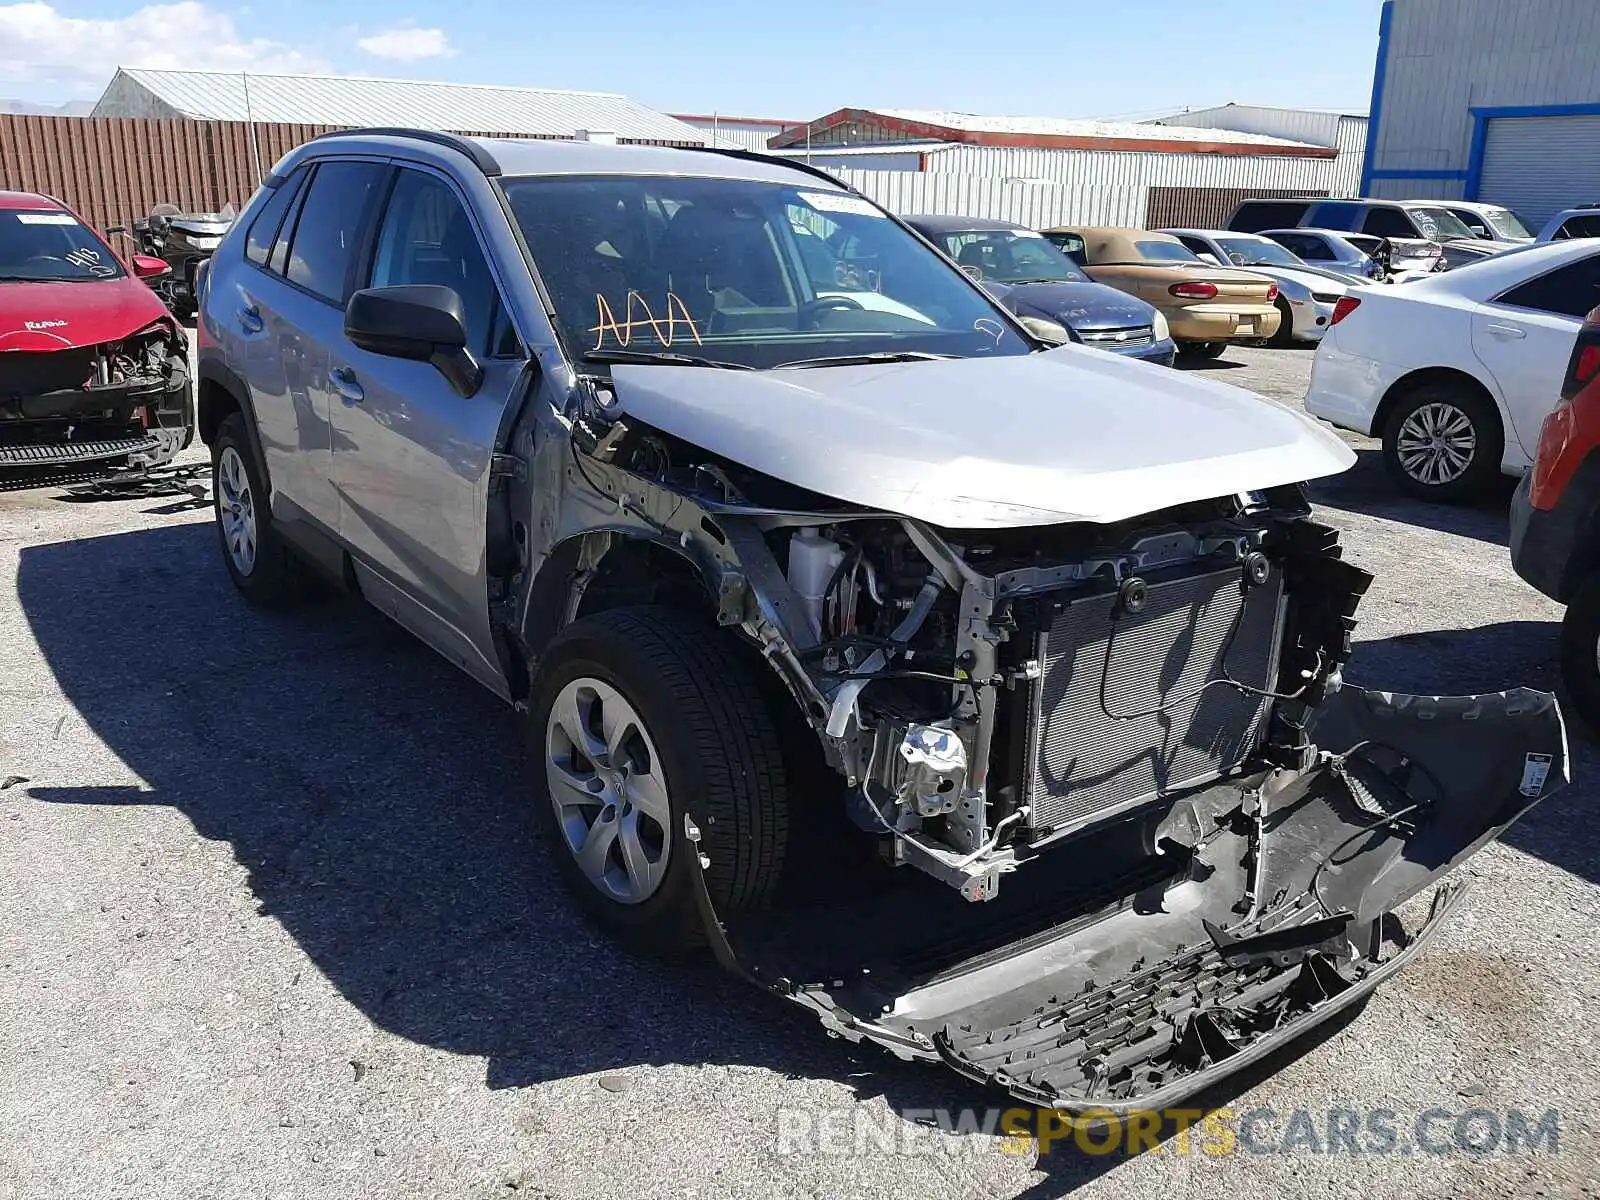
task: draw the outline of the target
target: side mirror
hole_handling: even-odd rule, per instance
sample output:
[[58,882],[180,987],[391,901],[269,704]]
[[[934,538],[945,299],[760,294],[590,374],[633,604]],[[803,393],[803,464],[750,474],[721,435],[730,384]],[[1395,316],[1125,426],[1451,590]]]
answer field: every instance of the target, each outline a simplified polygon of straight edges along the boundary
[[435,285],[400,285],[359,291],[350,296],[345,315],[344,334],[356,346],[373,354],[431,363],[442,375],[462,398],[473,396],[482,385],[482,370],[468,351],[463,304],[453,288]]
[[171,269],[168,263],[161,259],[151,256],[139,254],[134,254],[131,259],[132,271],[137,278],[145,280],[159,278],[169,274]]
[[104,232],[108,236],[128,233],[128,228],[124,225],[112,225],[106,227]]

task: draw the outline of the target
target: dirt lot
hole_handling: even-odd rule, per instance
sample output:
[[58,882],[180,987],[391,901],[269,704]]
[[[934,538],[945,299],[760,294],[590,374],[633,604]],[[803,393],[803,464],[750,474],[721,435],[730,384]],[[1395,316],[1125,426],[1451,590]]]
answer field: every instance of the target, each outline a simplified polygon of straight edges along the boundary
[[[208,513],[171,498],[77,504],[47,488],[0,494],[0,782],[0,863],[0,1197],[633,1197],[1404,1196],[1592,1195],[1600,1080],[1592,1018],[1600,998],[1600,838],[1589,816],[1595,753],[1574,733],[1575,783],[1471,864],[1477,885],[1435,948],[1342,1026],[1215,1096],[1236,1144],[1171,1138],[1145,1154],[1008,1153],[997,1136],[929,1134],[930,1111],[1007,1104],[944,1071],[826,1040],[813,1021],[708,969],[636,961],[585,927],[557,885],[517,782],[523,768],[516,716],[360,605],[335,603],[289,618],[247,611],[219,565]],[[1365,442],[1359,467],[1314,492],[1358,562],[1375,572],[1352,680],[1429,693],[1553,685],[1557,609],[1516,580],[1507,561],[1505,500],[1460,512],[1395,499]],[[1310,352],[1247,350],[1207,365],[1208,374],[1297,404],[1309,372]],[[1536,1117],[1559,1110],[1557,1150],[1474,1153],[1450,1144],[1459,1113],[1502,1129],[1512,1108]],[[1390,1113],[1400,1135],[1393,1152],[1332,1153],[1291,1130],[1328,1127],[1329,1109]],[[1433,1142],[1407,1154],[1418,1120],[1437,1108]],[[848,1136],[862,1125],[888,1134],[898,1154]]]

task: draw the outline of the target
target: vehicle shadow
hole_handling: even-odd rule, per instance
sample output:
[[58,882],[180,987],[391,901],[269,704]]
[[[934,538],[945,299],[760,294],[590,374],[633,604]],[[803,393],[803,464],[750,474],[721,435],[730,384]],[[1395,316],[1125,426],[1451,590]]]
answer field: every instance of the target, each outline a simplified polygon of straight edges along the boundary
[[[92,730],[146,785],[143,789],[57,786],[37,777],[27,790],[38,803],[172,806],[203,836],[229,842],[263,917],[276,918],[343,997],[384,1030],[437,1049],[486,1058],[486,1087],[506,1088],[637,1065],[692,1064],[759,1065],[790,1076],[844,1081],[861,1100],[879,1098],[896,1111],[1014,1108],[1009,1097],[927,1064],[904,1064],[877,1049],[828,1040],[809,1016],[701,962],[662,963],[633,956],[586,924],[559,884],[519,783],[529,768],[518,715],[363,605],[334,599],[300,614],[279,616],[247,610],[217,565],[211,525],[198,523],[22,549],[17,586],[26,619],[62,691]],[[1361,644],[1350,675],[1409,681],[1426,666],[1474,687],[1518,675],[1480,662],[1549,657],[1545,626],[1531,625]],[[1596,879],[1593,835],[1580,842],[1576,806],[1544,805],[1519,830],[1518,846]],[[1027,1195],[1059,1195],[1110,1170],[1124,1156],[1059,1148],[1036,1163],[1045,1176]],[[1338,1020],[1202,1099],[1222,1105],[1340,1029]],[[127,638],[129,613],[168,629],[167,637]]]
[[1433,504],[1408,497],[1389,479],[1380,449],[1356,449],[1357,463],[1342,474],[1310,482],[1306,489],[1313,503],[1337,510],[1366,515],[1505,546],[1509,545],[1509,502],[1517,482],[1505,476],[1498,480],[1485,497],[1466,505]]
[[[1559,690],[1558,623],[1551,621],[1510,621],[1469,629],[1429,631],[1358,643],[1344,675],[1354,685],[1401,690],[1424,695],[1478,694],[1522,685],[1544,690]],[[1567,710],[1570,773],[1573,783],[1536,807],[1504,833],[1503,842],[1591,882],[1600,882],[1600,830],[1589,816],[1600,750]]]
[[1222,371],[1240,369],[1248,365],[1244,362],[1234,361],[1223,358],[1202,359],[1188,358],[1180,354],[1174,361],[1174,366],[1180,370],[1189,371]]

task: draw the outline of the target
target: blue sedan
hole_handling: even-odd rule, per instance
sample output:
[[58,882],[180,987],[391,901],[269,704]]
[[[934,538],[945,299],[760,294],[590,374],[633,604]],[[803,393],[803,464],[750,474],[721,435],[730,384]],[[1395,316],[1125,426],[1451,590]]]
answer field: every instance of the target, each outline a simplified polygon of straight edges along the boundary
[[1021,225],[1000,220],[938,215],[914,215],[901,218],[958,263],[963,270],[1018,316],[1043,318],[1063,326],[1075,342],[1139,359],[1171,366],[1177,351],[1164,318],[1155,307],[1126,293],[1090,280],[1072,260],[1038,233]]

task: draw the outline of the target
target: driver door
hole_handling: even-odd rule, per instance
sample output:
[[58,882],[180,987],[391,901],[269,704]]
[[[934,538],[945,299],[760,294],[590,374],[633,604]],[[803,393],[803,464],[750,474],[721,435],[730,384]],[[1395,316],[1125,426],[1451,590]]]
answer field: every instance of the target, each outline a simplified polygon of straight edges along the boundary
[[520,383],[525,361],[467,206],[446,177],[418,166],[398,168],[377,223],[370,265],[359,287],[430,284],[452,287],[463,301],[470,351],[483,369],[483,384],[473,396],[460,396],[433,365],[369,353],[341,338],[330,361],[335,479],[339,496],[339,533],[355,557],[364,592],[377,606],[502,696],[507,690],[489,628],[486,521],[491,464],[502,416]]

